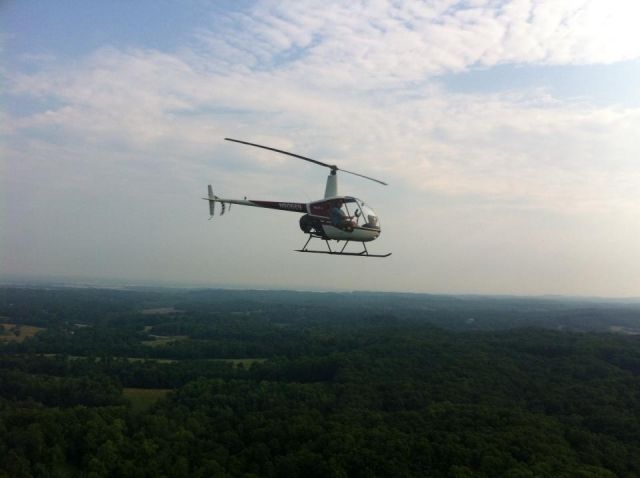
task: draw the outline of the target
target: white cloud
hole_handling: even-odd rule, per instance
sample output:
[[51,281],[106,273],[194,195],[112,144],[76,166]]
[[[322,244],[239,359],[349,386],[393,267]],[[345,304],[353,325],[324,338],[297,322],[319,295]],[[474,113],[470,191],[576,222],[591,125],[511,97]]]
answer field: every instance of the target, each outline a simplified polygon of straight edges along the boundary
[[509,2],[487,0],[472,2],[439,1],[419,2],[366,1],[332,2],[309,1],[283,4],[279,2],[260,2],[251,11],[214,18],[215,29],[199,35],[212,50],[212,56],[228,65],[242,65],[254,71],[286,71],[297,79],[321,86],[371,88],[423,80],[427,77],[448,72],[459,72],[473,65],[490,66],[503,63],[572,64],[611,63],[640,57],[640,37],[634,21],[640,12],[640,4],[623,0],[566,0],[553,2],[538,0],[516,0]]
[[[640,151],[632,131],[640,130],[640,113],[636,110],[621,110],[558,102],[541,91],[488,95],[459,95],[421,84],[386,89],[384,80],[366,93],[334,89],[301,82],[298,73],[324,61],[327,77],[341,77],[325,48],[341,50],[346,65],[350,57],[360,58],[360,65],[351,72],[366,84],[369,70],[376,71],[388,63],[381,56],[393,57],[406,46],[416,25],[405,26],[416,15],[413,9],[395,9],[381,2],[373,10],[358,6],[363,17],[346,16],[345,6],[333,6],[321,11],[287,12],[287,16],[260,12],[261,23],[245,14],[235,21],[252,26],[235,34],[240,36],[255,33],[261,42],[256,57],[273,55],[289,48],[314,44],[306,30],[299,25],[319,25],[321,43],[296,61],[249,74],[240,68],[223,71],[206,67],[219,61],[213,51],[204,57],[192,51],[170,54],[151,50],[106,48],[73,65],[49,66],[38,74],[14,76],[11,93],[55,98],[62,106],[14,121],[13,126],[18,132],[54,130],[57,137],[90,145],[129,148],[147,158],[158,152],[166,156],[200,158],[218,148],[224,135],[235,135],[339,162],[346,168],[402,181],[420,189],[448,196],[475,196],[547,207],[610,207],[637,202],[638,196],[631,188],[608,188],[606,184],[624,184],[639,173],[634,162]],[[457,44],[463,53],[475,43],[463,37],[493,18],[485,12],[496,10],[495,18],[511,17],[517,31],[519,14],[535,24],[532,3],[516,1],[499,11],[490,4],[462,10],[446,4],[422,14],[433,22],[421,35],[442,36],[442,52],[453,57]],[[362,44],[348,45],[334,32],[348,28],[328,21],[339,17],[353,31],[366,31],[361,43],[372,42],[371,58]],[[267,153],[245,149],[231,153],[277,165],[278,159]],[[505,40],[503,58],[523,58],[527,55],[506,47],[516,40]],[[408,51],[406,62],[412,57],[421,75],[428,62]],[[475,59],[437,68],[461,68],[483,54],[470,54]],[[404,61],[401,54],[386,75],[391,75]],[[558,8],[548,7],[552,18],[564,18]],[[382,21],[384,12],[392,19],[379,26],[372,18]],[[270,33],[276,29],[289,40]],[[286,27],[296,18],[296,26]],[[231,42],[251,46],[236,39]]]

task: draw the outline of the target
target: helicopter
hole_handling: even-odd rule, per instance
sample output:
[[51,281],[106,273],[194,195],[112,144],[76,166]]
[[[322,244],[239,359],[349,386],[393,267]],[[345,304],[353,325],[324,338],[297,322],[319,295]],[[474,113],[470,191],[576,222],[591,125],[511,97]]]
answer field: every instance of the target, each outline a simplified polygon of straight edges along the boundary
[[[325,188],[324,198],[307,203],[291,202],[279,202],[258,200],[222,198],[214,195],[212,186],[208,184],[208,197],[201,199],[208,200],[209,206],[210,220],[215,216],[215,204],[220,203],[221,215],[234,204],[294,212],[303,214],[299,220],[300,229],[309,236],[303,247],[295,252],[367,257],[388,257],[392,253],[380,254],[370,254],[365,244],[377,239],[381,232],[379,218],[373,209],[360,199],[350,196],[338,196],[337,170],[367,179],[386,186],[385,182],[329,164],[286,151],[262,145],[230,138],[224,138],[225,140],[268,150],[304,160],[330,169]],[[308,249],[311,239],[324,240],[327,250]],[[346,252],[346,246],[351,243],[362,243],[363,249],[358,252]],[[332,248],[329,241],[343,242],[342,247]]]

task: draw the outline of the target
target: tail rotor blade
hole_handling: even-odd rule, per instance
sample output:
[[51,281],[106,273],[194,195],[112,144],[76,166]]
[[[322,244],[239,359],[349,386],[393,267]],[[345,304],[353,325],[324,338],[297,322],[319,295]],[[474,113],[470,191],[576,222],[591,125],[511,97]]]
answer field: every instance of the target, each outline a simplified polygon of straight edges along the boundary
[[215,196],[213,193],[212,186],[208,184],[208,192],[209,204],[210,218],[212,218],[215,214]]

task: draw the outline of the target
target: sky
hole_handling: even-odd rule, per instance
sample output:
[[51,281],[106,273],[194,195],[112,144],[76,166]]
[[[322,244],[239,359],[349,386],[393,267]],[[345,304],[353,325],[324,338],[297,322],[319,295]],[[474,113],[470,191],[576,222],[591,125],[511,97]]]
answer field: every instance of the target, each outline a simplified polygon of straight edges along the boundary
[[[462,294],[566,295],[640,297],[640,29],[640,3],[631,0],[223,1],[117,0],[104,2],[5,0],[0,5],[0,278],[74,278],[221,287],[393,291]],[[323,198],[327,170],[283,155],[223,141],[225,136],[285,149],[389,182],[386,187],[351,175],[339,175],[339,192],[366,200],[379,214],[383,233],[368,250],[393,255],[383,260],[295,253],[306,241],[294,213],[236,206],[228,214],[208,221],[207,184],[221,197],[306,202]]]

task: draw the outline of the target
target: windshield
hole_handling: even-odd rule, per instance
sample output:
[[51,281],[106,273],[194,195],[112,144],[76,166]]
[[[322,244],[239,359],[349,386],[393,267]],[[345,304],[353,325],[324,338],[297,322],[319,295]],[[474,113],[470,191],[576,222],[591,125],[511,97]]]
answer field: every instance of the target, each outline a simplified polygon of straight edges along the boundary
[[356,200],[359,208],[358,212],[359,212],[357,221],[359,225],[363,227],[378,228],[380,227],[378,216],[372,208],[362,201]]

